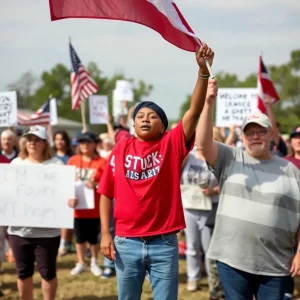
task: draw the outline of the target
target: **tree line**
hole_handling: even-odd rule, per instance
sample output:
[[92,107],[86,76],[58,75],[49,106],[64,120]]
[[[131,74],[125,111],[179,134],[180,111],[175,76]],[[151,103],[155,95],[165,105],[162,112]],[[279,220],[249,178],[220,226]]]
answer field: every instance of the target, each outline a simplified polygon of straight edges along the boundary
[[[7,86],[8,90],[16,90],[18,95],[18,104],[19,108],[25,108],[35,110],[39,108],[46,100],[51,95],[57,99],[58,109],[59,116],[76,121],[81,121],[80,110],[72,111],[71,107],[70,86],[70,69],[61,63],[57,63],[51,70],[42,72],[40,76],[35,75],[29,71],[21,75],[19,79]],[[281,65],[273,65],[268,67],[270,75],[280,96],[280,101],[273,105],[273,108],[278,122],[280,122],[282,132],[289,133],[295,127],[300,125],[300,50],[295,50],[291,52],[289,61]],[[108,95],[110,112],[112,112],[112,94],[117,80],[124,79],[133,82],[134,88],[134,102],[140,101],[143,96],[149,96],[153,89],[153,85],[147,83],[143,80],[135,80],[131,78],[127,78],[122,74],[115,74],[110,77],[104,75],[95,62],[91,62],[87,64],[87,69],[100,88],[98,93],[104,95]],[[219,87],[246,87],[248,88],[257,86],[257,73],[250,73],[244,80],[240,80],[237,75],[225,72],[219,72],[215,75],[218,81]],[[178,120],[187,109],[190,103],[191,95],[187,95],[181,106]]]

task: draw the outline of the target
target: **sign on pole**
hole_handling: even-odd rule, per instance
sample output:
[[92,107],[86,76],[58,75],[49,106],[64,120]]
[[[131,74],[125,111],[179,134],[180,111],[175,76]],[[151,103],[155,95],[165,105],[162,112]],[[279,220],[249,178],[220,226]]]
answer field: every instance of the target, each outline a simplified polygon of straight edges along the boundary
[[5,226],[20,226],[31,227],[54,228],[73,228],[73,209],[67,206],[67,201],[75,196],[75,166],[49,165],[5,164],[0,164],[0,179],[1,183],[0,194],[0,225]]
[[0,92],[0,127],[12,127],[17,125],[17,95],[15,91],[11,91],[13,92]]
[[216,127],[229,127],[233,125],[242,125],[244,118],[248,115],[257,111],[257,88],[219,88],[218,93],[216,107]]
[[90,124],[107,124],[108,106],[108,96],[104,95],[93,95],[89,96],[89,108]]

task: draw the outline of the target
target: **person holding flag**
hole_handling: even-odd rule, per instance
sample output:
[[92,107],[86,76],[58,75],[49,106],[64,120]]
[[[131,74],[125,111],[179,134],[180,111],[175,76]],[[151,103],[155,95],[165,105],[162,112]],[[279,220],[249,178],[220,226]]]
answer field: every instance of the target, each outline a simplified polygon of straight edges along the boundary
[[[100,208],[101,229],[102,233],[101,244],[101,251],[105,257],[115,261],[119,296],[119,300],[137,300],[141,297],[143,281],[148,271],[155,300],[173,300],[178,298],[178,243],[176,233],[184,228],[185,224],[180,189],[181,167],[185,157],[193,148],[196,126],[205,101],[209,75],[206,59],[211,66],[215,54],[204,42],[196,54],[197,63],[199,67],[198,78],[192,97],[190,107],[179,124],[173,129],[167,132],[168,124],[168,119],[162,108],[150,101],[141,102],[136,107],[133,113],[134,125],[136,136],[121,140],[115,145],[100,181],[98,191],[101,195]],[[115,199],[114,206],[115,236],[114,241],[109,231],[109,224],[112,207],[112,199]]]

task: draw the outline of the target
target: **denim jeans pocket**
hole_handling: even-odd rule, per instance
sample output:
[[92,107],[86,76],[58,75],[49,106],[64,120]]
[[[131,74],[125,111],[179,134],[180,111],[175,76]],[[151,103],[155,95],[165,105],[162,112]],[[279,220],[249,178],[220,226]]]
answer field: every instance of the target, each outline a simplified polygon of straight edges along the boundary
[[114,238],[114,242],[116,245],[120,245],[121,244],[125,241],[126,237],[115,236]]
[[176,234],[171,234],[173,235],[162,235],[162,238],[165,243],[166,244],[172,246],[176,246],[178,245],[178,241],[177,236]]

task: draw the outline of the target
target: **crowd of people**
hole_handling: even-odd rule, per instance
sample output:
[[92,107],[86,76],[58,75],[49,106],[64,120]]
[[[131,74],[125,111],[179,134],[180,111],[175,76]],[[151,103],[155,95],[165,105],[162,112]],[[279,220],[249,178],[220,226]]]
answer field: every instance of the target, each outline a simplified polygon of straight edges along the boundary
[[[10,128],[1,132],[1,148],[0,163],[25,164],[48,164],[71,165],[76,167],[76,177],[74,187],[81,184],[94,191],[94,209],[76,209],[80,199],[75,195],[67,201],[67,205],[74,210],[74,229],[65,229],[9,226],[0,228],[0,261],[8,260],[16,263],[17,283],[20,296],[23,300],[33,300],[33,275],[35,261],[41,277],[43,297],[47,300],[55,299],[57,287],[56,258],[74,251],[77,256],[77,263],[70,272],[70,276],[76,276],[88,270],[86,263],[88,256],[90,264],[90,271],[94,276],[106,278],[116,275],[120,300],[140,300],[144,279],[149,278],[155,300],[174,300],[178,298],[178,263],[179,257],[178,238],[186,244],[187,291],[193,292],[199,289],[203,260],[208,279],[210,300],[224,299],[274,300],[291,299],[293,292],[293,277],[300,274],[300,234],[299,225],[300,205],[300,126],[291,132],[288,139],[284,139],[272,110],[272,100],[267,97],[265,102],[267,114],[257,113],[248,116],[242,125],[229,128],[218,128],[213,126],[213,111],[218,88],[217,81],[210,78],[206,63],[212,64],[215,53],[205,43],[196,54],[196,60],[199,67],[198,77],[189,108],[179,124],[169,124],[165,112],[157,104],[146,100],[129,109],[129,117],[120,116],[118,124],[112,125],[110,117],[107,124],[108,132],[100,135],[87,131],[72,140],[64,130],[56,131],[50,140],[46,128],[42,126],[33,126],[23,134]],[[99,249],[105,258],[103,269],[98,263]],[[133,120],[134,133],[129,129]]]

